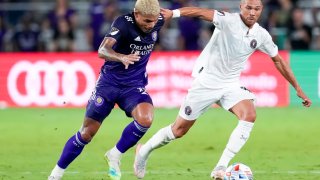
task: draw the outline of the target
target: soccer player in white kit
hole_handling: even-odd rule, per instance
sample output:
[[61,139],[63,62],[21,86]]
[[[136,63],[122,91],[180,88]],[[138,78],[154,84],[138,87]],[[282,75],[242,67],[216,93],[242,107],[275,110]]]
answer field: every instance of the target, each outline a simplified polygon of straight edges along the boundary
[[163,146],[175,139],[180,138],[185,135],[199,117],[211,107],[215,103],[234,114],[239,120],[238,124],[232,133],[219,161],[211,173],[211,178],[216,179],[223,179],[226,168],[231,160],[240,150],[244,145],[248,139],[256,118],[256,113],[254,103],[255,95],[245,88],[240,86],[239,78],[247,60],[254,51],[259,50],[269,55],[277,69],[283,76],[295,89],[298,97],[302,99],[302,104],[306,107],[310,107],[311,101],[303,91],[296,80],[291,69],[278,53],[278,48],[274,43],[269,33],[256,22],[261,14],[263,7],[261,0],[240,0],[240,13],[230,13],[209,9],[193,7],[186,7],[174,10],[162,9],[162,14],[171,18],[182,16],[191,17],[196,17],[213,23],[216,27],[210,40],[198,58],[195,65],[192,73],[194,80],[180,108],[179,115],[174,123],[161,129],[143,145],[137,145],[134,167],[135,175],[139,178],[143,178],[145,174],[147,159],[152,150]]

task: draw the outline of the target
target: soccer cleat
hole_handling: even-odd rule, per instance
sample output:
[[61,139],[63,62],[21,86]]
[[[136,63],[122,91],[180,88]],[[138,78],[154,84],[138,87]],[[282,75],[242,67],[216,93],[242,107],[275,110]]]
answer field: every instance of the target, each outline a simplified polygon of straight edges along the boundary
[[54,176],[50,175],[48,178],[48,180],[61,180],[63,178],[60,176]]
[[134,169],[134,173],[137,178],[142,179],[145,175],[146,169],[146,165],[147,159],[143,158],[139,153],[140,147],[141,149],[142,144],[138,144],[136,148],[135,154]]
[[117,159],[113,157],[112,156],[109,152],[109,150],[105,155],[105,159],[107,162],[109,166],[108,176],[109,176],[111,180],[120,180],[121,178],[120,164],[120,160]]
[[226,167],[224,166],[216,166],[218,167],[214,168],[210,175],[212,179],[217,180],[224,180],[225,173],[226,171]]

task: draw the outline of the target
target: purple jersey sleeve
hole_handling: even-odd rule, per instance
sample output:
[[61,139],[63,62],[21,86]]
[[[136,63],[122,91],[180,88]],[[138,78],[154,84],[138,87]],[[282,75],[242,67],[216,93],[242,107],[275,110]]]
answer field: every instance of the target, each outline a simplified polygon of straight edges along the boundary
[[118,43],[121,39],[121,38],[126,36],[127,34],[127,28],[125,27],[125,23],[123,19],[123,17],[118,17],[112,24],[109,31],[106,35],[105,37],[110,37],[114,38]]

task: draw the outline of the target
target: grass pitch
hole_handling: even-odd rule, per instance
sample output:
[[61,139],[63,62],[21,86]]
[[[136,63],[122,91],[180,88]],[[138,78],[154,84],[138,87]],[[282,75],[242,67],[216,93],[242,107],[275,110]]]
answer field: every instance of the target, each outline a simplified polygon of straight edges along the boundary
[[[285,180],[320,179],[320,143],[319,139],[320,115],[320,109],[316,107],[310,108],[292,107],[288,108],[257,108],[258,117],[250,138],[248,142],[232,162],[241,162],[251,167],[254,173],[255,180]],[[84,109],[6,109],[0,111],[0,179],[22,179],[35,180],[46,179],[59,157],[65,142],[80,128],[84,113]],[[145,180],[210,180],[209,175],[212,169],[217,162],[226,144],[230,134],[237,123],[236,118],[229,113],[219,108],[213,108],[203,115],[185,137],[175,141],[165,147],[155,150],[148,162],[148,171]],[[130,121],[121,110],[116,109],[105,121],[93,141],[86,147],[82,153],[69,167],[64,177],[65,180],[100,180],[107,179],[107,166],[103,158],[104,153],[116,143],[120,136],[123,129]],[[178,109],[156,109],[154,122],[152,127],[140,142],[146,142],[156,131],[172,122],[178,113]],[[121,167],[123,174],[123,180],[131,180],[136,179],[133,174],[132,166],[134,158],[134,149],[130,149],[123,157]]]

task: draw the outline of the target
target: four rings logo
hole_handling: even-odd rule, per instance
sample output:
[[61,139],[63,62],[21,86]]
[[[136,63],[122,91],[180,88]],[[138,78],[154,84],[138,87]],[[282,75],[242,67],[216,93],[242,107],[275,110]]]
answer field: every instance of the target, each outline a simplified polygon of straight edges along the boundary
[[[70,62],[59,60],[52,63],[42,60],[33,63],[23,60],[15,64],[9,71],[7,83],[8,92],[11,98],[17,105],[24,106],[34,105],[41,106],[47,106],[51,104],[58,106],[62,106],[65,101],[72,105],[79,106],[85,104],[90,96],[91,92],[94,87],[96,78],[92,67],[84,61],[79,60]],[[85,79],[84,87],[80,82],[80,77]],[[20,84],[22,79],[22,84],[23,92],[18,86],[18,80]]]

